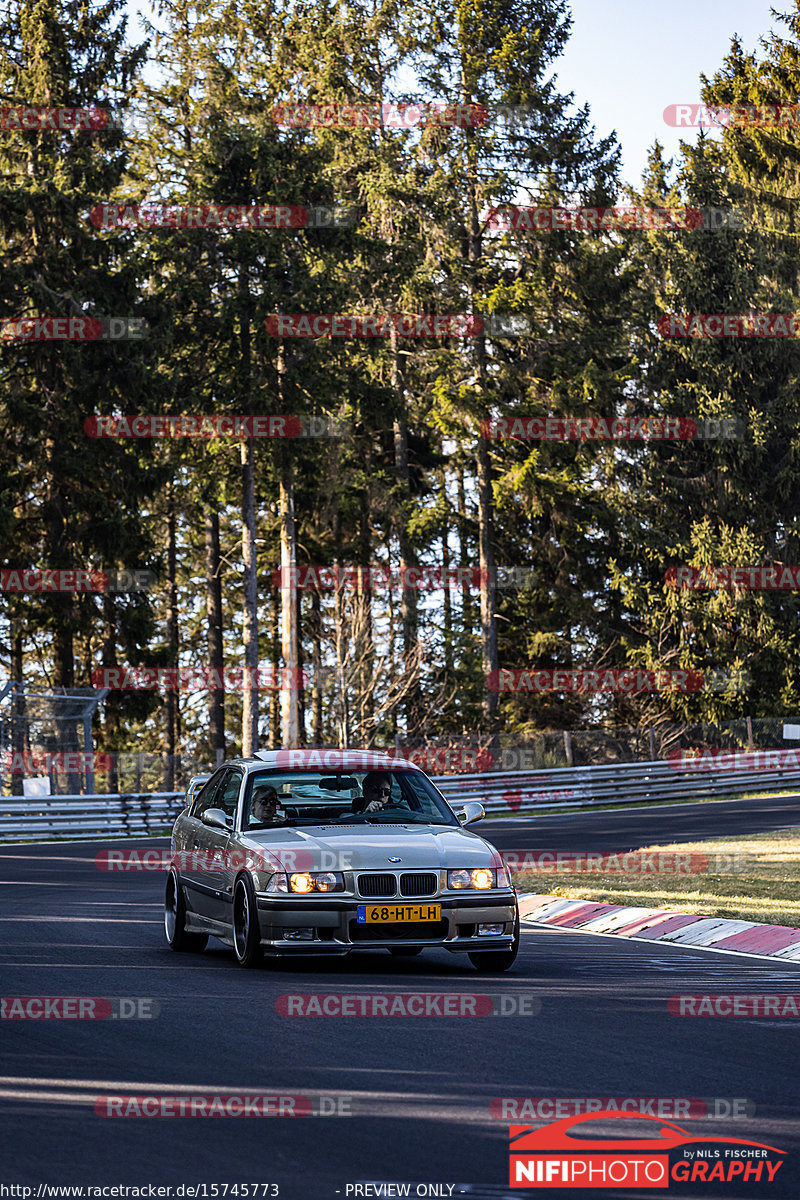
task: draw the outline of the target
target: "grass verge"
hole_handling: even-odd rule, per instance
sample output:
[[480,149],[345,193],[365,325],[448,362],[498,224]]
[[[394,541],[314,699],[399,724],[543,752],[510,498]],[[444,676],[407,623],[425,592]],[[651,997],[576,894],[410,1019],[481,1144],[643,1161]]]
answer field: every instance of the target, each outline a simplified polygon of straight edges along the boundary
[[[523,872],[513,876],[514,885],[522,891],[615,904],[671,909],[685,912],[765,923],[800,927],[800,827],[742,837],[647,847],[641,854],[657,852],[707,855],[710,869],[700,874],[606,874]],[[727,869],[715,871],[714,855],[720,855]]]

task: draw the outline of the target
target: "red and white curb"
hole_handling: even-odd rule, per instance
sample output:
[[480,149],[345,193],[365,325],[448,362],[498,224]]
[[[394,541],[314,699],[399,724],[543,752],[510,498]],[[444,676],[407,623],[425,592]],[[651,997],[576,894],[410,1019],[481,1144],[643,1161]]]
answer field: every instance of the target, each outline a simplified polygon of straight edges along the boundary
[[598,934],[610,935],[746,954],[780,960],[800,962],[800,929],[791,927],[683,913],[679,911],[615,905],[536,894],[519,894],[520,917],[527,922]]

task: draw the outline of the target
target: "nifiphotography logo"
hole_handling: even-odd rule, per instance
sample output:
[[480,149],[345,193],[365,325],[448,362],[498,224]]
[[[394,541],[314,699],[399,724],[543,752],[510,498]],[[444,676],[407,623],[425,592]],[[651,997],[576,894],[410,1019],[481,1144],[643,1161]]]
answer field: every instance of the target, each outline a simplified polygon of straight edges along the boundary
[[[510,1125],[509,1185],[519,1188],[670,1188],[674,1183],[773,1182],[784,1161],[785,1151],[748,1139],[692,1134],[677,1124],[640,1114],[609,1110],[572,1116],[543,1127]],[[625,1121],[648,1122],[652,1132],[649,1136],[637,1136],[629,1129],[621,1129],[619,1137],[599,1136],[609,1121]],[[583,1127],[580,1135],[573,1134],[575,1127]]]

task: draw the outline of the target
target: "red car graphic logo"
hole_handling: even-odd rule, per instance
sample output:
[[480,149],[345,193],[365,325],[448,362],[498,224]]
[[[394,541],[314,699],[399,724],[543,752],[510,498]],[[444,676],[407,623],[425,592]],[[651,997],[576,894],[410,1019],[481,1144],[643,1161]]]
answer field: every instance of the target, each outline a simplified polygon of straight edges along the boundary
[[[705,1135],[697,1136],[677,1125],[649,1115],[610,1110],[593,1113],[574,1115],[543,1127],[512,1125],[509,1131],[514,1153],[527,1152],[571,1150],[654,1150],[663,1152],[674,1148],[699,1142],[739,1144],[758,1148],[781,1154],[785,1152],[768,1145],[744,1139]],[[658,1136],[653,1138],[634,1137],[621,1140],[603,1137],[598,1139],[569,1136],[569,1130],[575,1125],[586,1125],[593,1120],[625,1120],[648,1121],[659,1127]]]
[[[772,1181],[783,1162],[782,1156],[776,1163],[770,1156],[786,1153],[773,1146],[752,1140],[705,1134],[698,1136],[671,1122],[644,1114],[606,1110],[590,1114],[577,1114],[542,1127],[510,1125],[510,1186],[529,1188],[599,1188],[622,1187],[669,1188],[672,1182]],[[653,1137],[580,1136],[572,1132],[577,1125],[591,1130],[591,1122],[621,1121],[651,1122]],[[670,1152],[696,1146],[704,1142],[710,1149],[686,1151],[670,1163]]]

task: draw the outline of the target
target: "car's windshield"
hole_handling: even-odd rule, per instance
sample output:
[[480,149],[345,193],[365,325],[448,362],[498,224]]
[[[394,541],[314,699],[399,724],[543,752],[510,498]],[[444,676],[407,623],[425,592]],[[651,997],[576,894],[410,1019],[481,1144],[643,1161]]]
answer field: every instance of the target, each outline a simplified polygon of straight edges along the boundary
[[245,798],[243,828],[248,829],[293,827],[324,824],[386,825],[425,824],[457,826],[458,822],[426,777],[420,771],[400,770],[345,771],[273,770],[255,772],[248,778]]

